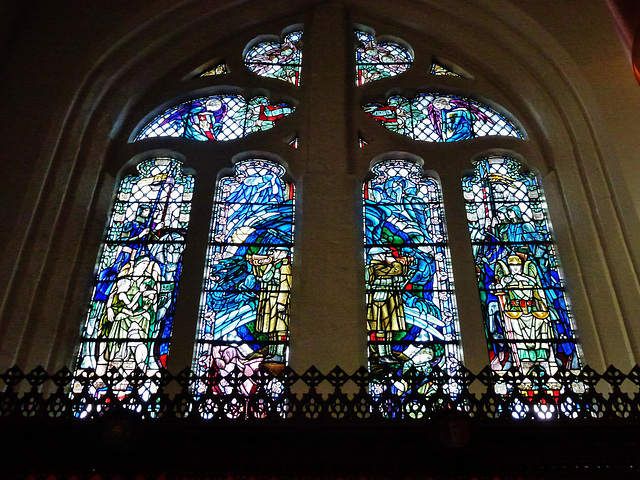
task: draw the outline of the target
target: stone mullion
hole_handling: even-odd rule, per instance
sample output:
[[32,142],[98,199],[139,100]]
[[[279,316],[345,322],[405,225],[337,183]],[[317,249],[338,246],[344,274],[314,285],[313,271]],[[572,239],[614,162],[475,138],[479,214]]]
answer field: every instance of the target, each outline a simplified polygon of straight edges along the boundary
[[[487,343],[484,331],[482,313],[476,276],[476,272],[469,232],[460,174],[460,169],[443,167],[448,173],[442,175],[442,185],[447,227],[458,310],[464,361],[466,367],[476,373],[486,366],[488,362]],[[450,162],[454,165],[461,162]]]
[[174,374],[191,365],[192,360],[196,327],[199,317],[199,308],[208,243],[217,173],[217,168],[207,168],[205,160],[196,163],[201,166],[195,173],[195,184],[192,202],[192,208],[186,246],[183,256],[183,262],[175,313],[173,330],[167,365]]
[[292,297],[291,344],[291,366],[299,372],[313,365],[326,372],[338,364],[349,372],[366,362],[366,333],[364,321],[364,302],[361,213],[359,209],[361,180],[351,174],[352,143],[355,136],[351,134],[349,109],[353,91],[353,73],[348,67],[353,64],[353,27],[344,7],[334,4],[321,4],[314,9],[311,22],[305,30],[305,64],[302,79],[306,94],[298,112],[305,113],[305,128],[300,131],[300,147],[306,155],[306,165],[301,172],[293,172],[298,182],[298,201],[294,285]]

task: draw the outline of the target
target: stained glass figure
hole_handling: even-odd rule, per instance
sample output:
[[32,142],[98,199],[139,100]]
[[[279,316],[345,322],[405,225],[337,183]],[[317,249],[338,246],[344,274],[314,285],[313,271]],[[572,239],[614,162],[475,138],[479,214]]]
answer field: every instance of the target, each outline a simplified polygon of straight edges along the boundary
[[[182,264],[182,256],[189,219],[194,182],[193,176],[184,174],[180,160],[169,158],[154,158],[138,165],[138,175],[126,176],[120,184],[111,219],[97,267],[97,274],[87,319],[81,339],[77,371],[78,375],[90,368],[99,376],[114,368],[127,375],[137,369],[150,376],[165,366],[173,324],[173,315]],[[132,390],[132,386],[124,380],[113,388],[124,395]],[[107,389],[101,379],[94,383],[94,394],[98,396]]]
[[462,76],[453,71],[434,61],[432,64],[431,68],[430,73],[434,75],[445,76],[451,76],[458,77]]
[[[374,178],[365,183],[363,192],[364,202],[365,276],[366,285],[369,362],[371,371],[381,378],[392,378],[391,389],[398,394],[407,393],[407,386],[401,375],[412,367],[427,375],[437,367],[444,373],[455,374],[461,361],[461,352],[457,312],[440,186],[435,178],[423,175],[420,167],[414,163],[402,160],[390,160],[379,163],[373,167]],[[427,378],[418,393],[429,394],[433,392],[433,382]],[[384,387],[380,385],[374,385],[374,392]]]
[[552,375],[560,369],[576,369],[580,367],[579,349],[575,335],[575,326],[567,302],[549,223],[546,216],[546,204],[536,176],[531,173],[522,173],[518,161],[505,157],[487,157],[476,162],[474,176],[463,177],[463,188],[471,237],[492,369],[500,371],[514,366],[524,373],[545,373]]
[[208,76],[212,76],[223,75],[228,73],[228,69],[226,64],[224,62],[216,65],[212,68],[200,74],[201,77]]
[[[232,371],[240,371],[249,376],[262,366],[275,374],[283,369],[287,361],[288,349],[294,225],[294,186],[283,180],[286,168],[274,162],[258,159],[240,161],[235,166],[235,175],[221,178],[216,189],[214,210],[201,307],[201,318],[198,326],[193,368],[198,374],[217,378],[224,377]],[[241,388],[242,394],[251,394],[258,387],[248,380]],[[228,393],[223,382],[215,386],[217,393]],[[196,389],[208,388],[203,381]]]
[[240,95],[233,95],[229,94],[210,96],[188,101],[168,109],[148,123],[135,138],[135,141],[156,137],[181,137],[201,141],[226,141],[240,138],[255,132],[271,129],[277,120],[293,113],[295,107],[285,104],[270,105],[267,97],[259,96],[253,98],[248,101]]
[[302,53],[299,43],[302,37],[303,32],[297,31],[286,35],[282,43],[272,42],[263,42],[256,45],[249,50],[245,55],[244,61],[247,68],[258,75],[265,77],[275,78],[299,86],[301,81],[302,59]]
[[407,136],[415,140],[434,142],[455,142],[483,136],[507,136],[519,138],[523,138],[522,134],[506,117],[494,110],[476,101],[467,98],[445,94],[429,93],[417,95],[412,101],[399,95],[390,97],[387,105],[372,103],[363,106],[364,112],[372,118],[383,124],[389,130]]
[[409,49],[398,44],[389,42],[377,43],[375,38],[371,35],[361,30],[356,30],[355,33],[360,44],[356,49],[356,85],[360,86],[366,83],[398,75],[405,72],[411,65],[413,61],[413,54]]

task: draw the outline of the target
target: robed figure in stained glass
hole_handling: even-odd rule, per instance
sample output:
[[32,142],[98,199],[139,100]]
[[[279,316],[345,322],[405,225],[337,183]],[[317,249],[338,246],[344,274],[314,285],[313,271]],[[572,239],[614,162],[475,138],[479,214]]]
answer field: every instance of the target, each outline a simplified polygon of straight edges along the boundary
[[[178,282],[181,269],[181,257],[189,216],[193,178],[182,173],[181,163],[173,159],[157,158],[138,164],[139,176],[126,176],[120,187],[100,260],[96,283],[80,349],[78,373],[87,368],[93,368],[99,377],[112,368],[121,369],[128,374],[137,369],[150,375],[166,365]],[[125,382],[114,388],[124,393],[131,389]],[[95,383],[96,395],[105,387],[101,379]]]
[[501,113],[475,100],[442,93],[433,92],[420,94],[411,99],[396,95],[390,96],[386,105],[375,103],[362,105],[364,112],[390,130],[416,140],[432,142],[457,142],[490,135],[524,138],[518,129]]
[[410,257],[400,257],[396,249],[387,249],[375,247],[368,250],[371,257],[366,273],[366,281],[373,291],[367,298],[368,312],[367,318],[370,331],[375,332],[375,336],[378,343],[377,348],[380,361],[386,363],[392,363],[400,359],[409,360],[402,352],[392,350],[391,345],[394,332],[403,332],[407,330],[402,297],[402,292],[410,278],[410,265],[414,260]]
[[550,313],[547,305],[546,296],[540,282],[535,264],[530,260],[523,261],[519,255],[511,255],[506,260],[499,260],[495,267],[496,281],[496,293],[505,326],[505,333],[508,339],[523,343],[513,343],[514,357],[519,367],[524,362],[548,361],[550,356],[550,348],[547,342],[552,336],[549,320]]
[[[258,253],[251,253],[246,256],[252,268],[252,273],[260,284],[256,316],[256,332],[266,335],[270,343],[267,349],[267,355],[272,361],[284,363],[284,345],[281,340],[286,339],[289,328],[290,304],[290,293],[292,277],[291,264],[288,257],[289,249],[284,247],[278,247],[268,251],[265,256]],[[261,354],[253,353],[253,358]]]
[[[392,391],[398,394],[406,393],[409,388],[402,378],[402,374],[412,367],[427,375],[436,368],[448,374],[455,373],[461,360],[457,316],[439,186],[435,179],[423,175],[419,166],[412,162],[401,160],[387,160],[379,163],[373,167],[374,178],[364,184],[364,200],[365,278],[366,283],[367,323],[369,334],[369,363],[373,373],[392,382]],[[420,393],[428,394],[434,391],[430,379],[417,387]],[[383,388],[385,380],[381,380],[374,390]]]
[[285,103],[270,105],[269,100],[263,96],[257,96],[247,100],[239,94],[223,94],[195,99],[181,103],[165,110],[144,126],[135,138],[135,141],[157,137],[180,137],[200,141],[226,141],[240,138],[255,132],[267,130],[273,127],[276,121],[294,112],[294,107]]
[[[218,393],[229,392],[238,387],[243,394],[251,394],[257,387],[249,378],[261,365],[274,372],[280,371],[286,365],[290,314],[290,293],[292,282],[292,262],[294,194],[293,186],[283,180],[285,168],[275,162],[255,159],[238,162],[235,166],[235,175],[221,178],[218,182],[205,281],[194,363],[194,367],[198,373],[214,381],[202,381],[196,389],[211,389]],[[247,379],[233,387],[225,379],[232,373],[245,375]]]
[[488,342],[491,365],[494,370],[504,370],[515,367],[524,373],[542,370],[551,375],[561,369],[578,369],[580,364],[574,324],[567,303],[548,222],[544,200],[535,175],[520,172],[520,165],[513,159],[501,157],[489,157],[476,162],[475,175],[463,178],[463,185],[478,280]]
[[479,122],[494,123],[486,114],[484,114],[478,106],[462,98],[447,96],[441,96],[434,98],[427,108],[428,116],[432,124],[434,129],[443,141],[450,142],[460,141],[474,138],[474,122]]

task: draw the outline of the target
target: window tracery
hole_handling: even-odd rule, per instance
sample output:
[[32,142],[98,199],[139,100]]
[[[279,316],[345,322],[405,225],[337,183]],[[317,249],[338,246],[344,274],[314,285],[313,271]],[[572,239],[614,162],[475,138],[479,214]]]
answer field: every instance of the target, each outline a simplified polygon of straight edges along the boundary
[[243,96],[226,94],[199,98],[169,108],[146,125],[135,138],[134,142],[155,137],[181,137],[201,141],[226,141],[244,137],[252,133],[272,129],[276,121],[294,112],[295,108],[285,103],[271,105],[268,99],[262,96],[256,96],[247,101]]
[[274,78],[299,86],[301,83],[302,59],[302,50],[298,47],[303,34],[303,31],[296,31],[285,35],[282,44],[275,41],[262,42],[249,49],[245,56],[245,64],[249,70],[260,76]]
[[467,97],[432,92],[418,95],[411,100],[399,95],[391,96],[386,105],[375,103],[366,104],[362,108],[367,115],[382,124],[386,129],[409,137],[415,140],[431,142],[456,142],[484,136],[508,136],[523,139],[523,134],[503,115],[491,108]]
[[[463,357],[439,181],[408,160],[387,160],[372,167],[373,178],[364,184],[364,210],[366,289],[369,364],[373,373],[400,377],[413,367],[426,374],[439,369],[455,375]],[[285,167],[268,159],[254,158],[236,163],[233,175],[221,177],[217,187],[193,366],[198,375],[221,375],[237,367],[249,375],[262,366],[276,372],[286,365],[288,353],[294,205],[294,186],[284,180]],[[482,303],[485,311],[491,310],[503,324],[499,327],[486,327],[490,334],[491,366],[501,371],[524,359],[519,350],[508,360],[510,349],[525,328],[507,327],[507,308],[498,300],[520,294],[508,283],[519,257],[522,277],[532,277],[530,290],[538,303],[555,308],[554,321],[565,329],[561,334],[552,333],[549,321],[532,322],[545,340],[536,339],[526,355],[535,364],[552,357],[565,369],[579,365],[573,323],[567,310],[559,274],[544,281],[536,259],[515,254],[503,256],[485,276],[496,279],[492,288],[480,285],[484,297],[495,296],[494,304]],[[431,92],[408,98],[398,95],[389,97],[388,104],[366,103],[361,109],[386,128],[414,140],[451,143],[483,136],[526,137],[507,116],[468,96]],[[217,94],[184,102],[164,111],[140,130],[134,141],[157,137],[178,137],[205,142],[238,139],[254,132],[271,129],[278,120],[294,112],[294,106],[282,103],[273,105],[262,95],[248,100],[237,94]],[[357,30],[356,64],[358,85],[401,74],[413,65],[413,50],[392,42],[378,43],[372,35]],[[286,35],[283,42],[262,42],[249,49],[243,59],[247,68],[260,76],[274,78],[299,86],[301,70],[300,30]],[[459,75],[434,62],[433,75]],[[473,240],[478,268],[485,268],[487,261],[478,261],[482,240]],[[201,76],[228,74],[223,62]],[[556,262],[551,244],[545,258],[547,268]],[[419,390],[427,396],[435,391],[430,379]],[[256,390],[251,382],[242,385],[246,396]],[[392,387],[397,394],[408,393],[399,382]],[[470,186],[475,180],[465,180],[465,199]],[[497,245],[493,248],[514,249],[514,245]],[[297,135],[288,144],[297,149]],[[370,142],[358,138],[361,149]],[[512,336],[510,345],[504,338],[504,332]],[[551,361],[543,367],[552,373]],[[480,229],[471,230],[472,238]],[[83,344],[83,352],[91,349]]]

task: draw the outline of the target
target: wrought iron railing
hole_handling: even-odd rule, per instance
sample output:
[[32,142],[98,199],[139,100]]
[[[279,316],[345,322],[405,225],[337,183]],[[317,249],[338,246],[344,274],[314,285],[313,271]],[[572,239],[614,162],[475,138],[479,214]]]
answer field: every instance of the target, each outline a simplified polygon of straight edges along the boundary
[[386,376],[369,372],[364,366],[351,375],[337,367],[325,375],[313,366],[300,375],[288,367],[276,374],[266,369],[247,377],[240,370],[200,377],[187,369],[175,375],[162,371],[151,377],[141,371],[112,370],[99,376],[91,370],[75,377],[71,370],[64,368],[52,374],[39,367],[27,372],[15,366],[0,375],[0,418],[81,419],[99,418],[111,411],[125,411],[142,419],[258,420],[262,419],[343,420],[387,419],[392,420],[432,419],[453,413],[477,419],[518,419],[527,420],[570,419],[596,420],[603,419],[640,419],[640,367],[636,366],[627,373],[612,366],[601,374],[586,366],[580,371],[557,372],[552,378],[544,374],[523,375],[517,369],[499,374],[487,368],[476,375],[463,368],[454,376],[433,370],[428,376],[416,371],[408,371],[400,377]]

